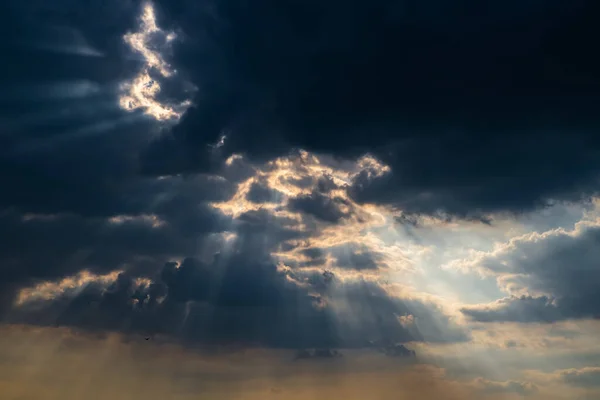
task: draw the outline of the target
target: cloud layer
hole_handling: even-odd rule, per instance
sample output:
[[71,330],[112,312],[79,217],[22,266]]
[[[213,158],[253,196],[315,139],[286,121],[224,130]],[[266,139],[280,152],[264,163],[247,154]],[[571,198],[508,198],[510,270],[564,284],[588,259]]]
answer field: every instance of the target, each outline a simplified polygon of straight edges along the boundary
[[[17,308],[9,313],[9,321],[51,325],[57,324],[92,329],[167,335],[200,344],[235,344],[296,348],[367,347],[384,348],[398,342],[420,341],[447,342],[467,340],[468,336],[435,300],[413,293],[398,294],[394,287],[382,283],[376,276],[362,273],[391,267],[390,249],[380,248],[377,241],[364,241],[358,236],[345,236],[344,232],[358,232],[377,225],[378,214],[351,201],[345,194],[322,191],[323,173],[328,172],[333,178],[348,176],[348,171],[323,166],[317,158],[303,153],[295,157],[282,158],[258,170],[233,193],[223,177],[165,178],[158,181],[151,208],[122,214],[90,217],[59,214],[21,216],[7,215],[13,230],[32,240],[36,234],[58,238],[62,246],[45,240],[48,249],[44,253],[41,247],[29,259],[20,257],[12,269],[24,272],[4,281],[13,286],[34,285],[19,297]],[[302,193],[316,193],[333,207],[345,207],[346,221],[334,220],[297,205],[308,196]],[[246,200],[259,180],[267,190],[280,192],[279,198]],[[23,251],[14,245],[25,240],[13,234],[14,242],[7,243],[5,248],[15,256]],[[83,269],[99,276],[82,279],[70,277]],[[55,280],[53,288],[35,285],[40,280]],[[304,177],[302,188],[287,179]],[[212,196],[202,193],[213,183]],[[362,168],[359,163],[351,168]]]
[[199,41],[175,51],[181,65],[186,65],[203,94],[175,130],[176,141],[160,141],[148,155],[148,172],[209,169],[207,143],[216,143],[221,134],[228,132],[222,155],[241,152],[258,159],[284,153],[291,147],[349,157],[369,151],[391,168],[385,175],[358,175],[347,190],[359,201],[392,204],[409,212],[468,216],[497,211],[517,212],[533,209],[553,199],[575,200],[595,192],[599,173],[596,108],[598,104],[599,65],[588,50],[594,47],[596,5],[582,0],[563,5],[558,2],[488,2],[470,13],[464,11],[465,2],[448,5],[434,0],[417,6],[409,2],[373,1],[280,3],[263,0],[248,5],[231,0],[188,9],[160,2],[160,8]]
[[[82,374],[69,361],[81,354],[116,366],[121,351],[149,359],[169,349],[160,370],[145,370],[138,382],[167,381],[175,388],[190,384],[191,390],[172,395],[167,384],[154,393],[140,383],[138,395],[188,398],[235,395],[329,398],[342,396],[400,398],[570,399],[597,395],[599,288],[598,247],[600,228],[597,193],[600,168],[597,109],[600,104],[600,66],[595,56],[598,4],[588,0],[476,2],[408,1],[158,1],[6,2],[0,5],[3,56],[12,61],[0,67],[0,328],[10,361],[0,356],[0,391],[35,397],[35,391],[11,386],[10,362],[38,363],[40,374],[21,375],[54,395],[84,397]],[[67,376],[46,368],[55,355],[56,365],[68,365],[80,388],[65,394]],[[197,348],[219,359],[196,376]],[[88,363],[91,379],[119,381],[117,370],[101,371]],[[46,344],[35,348],[17,334],[24,331]],[[134,361],[122,370],[134,377],[141,364]],[[251,366],[225,362],[240,356]],[[176,370],[181,361],[193,366]]]
[[491,304],[464,308],[462,312],[480,321],[552,322],[565,319],[597,318],[600,314],[600,300],[597,283],[600,278],[600,269],[597,263],[598,256],[597,251],[600,234],[597,221],[584,221],[578,223],[573,231],[567,231],[561,228],[539,234],[535,233],[514,239],[488,254],[481,254],[467,265],[497,275],[501,286],[514,295]]

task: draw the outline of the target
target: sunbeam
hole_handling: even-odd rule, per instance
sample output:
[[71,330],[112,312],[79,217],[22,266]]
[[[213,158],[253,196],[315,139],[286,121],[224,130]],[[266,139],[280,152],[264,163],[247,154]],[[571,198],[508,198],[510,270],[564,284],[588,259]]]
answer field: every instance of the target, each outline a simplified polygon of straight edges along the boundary
[[26,44],[38,50],[86,57],[106,57],[104,53],[90,45],[88,41],[79,30],[70,27],[60,26],[49,26],[42,29],[45,36],[39,40]]
[[80,56],[87,57],[105,57],[105,54],[91,47],[80,45],[71,44],[49,43],[40,43],[38,44],[34,44],[33,47],[44,51],[60,53]]
[[49,82],[5,87],[0,97],[4,101],[47,101],[62,100],[79,99],[78,100],[96,97],[110,93],[114,93],[114,89],[109,86],[101,86],[99,83],[88,80],[74,80],[76,81],[58,82]]
[[13,154],[22,154],[32,152],[46,151],[56,146],[72,141],[106,133],[114,130],[119,127],[138,121],[142,121],[145,116],[138,114],[132,114],[123,116],[109,120],[98,121],[76,129],[58,134],[50,137],[33,139],[24,142],[12,150]]

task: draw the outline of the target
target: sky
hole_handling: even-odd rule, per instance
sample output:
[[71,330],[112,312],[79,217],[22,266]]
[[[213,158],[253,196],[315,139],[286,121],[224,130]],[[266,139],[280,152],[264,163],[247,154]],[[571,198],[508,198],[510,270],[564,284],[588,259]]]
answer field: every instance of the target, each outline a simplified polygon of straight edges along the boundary
[[0,6],[0,102],[0,397],[6,400],[131,399],[371,399],[600,400],[600,117],[599,2],[590,0],[393,0],[174,0],[8,1]]

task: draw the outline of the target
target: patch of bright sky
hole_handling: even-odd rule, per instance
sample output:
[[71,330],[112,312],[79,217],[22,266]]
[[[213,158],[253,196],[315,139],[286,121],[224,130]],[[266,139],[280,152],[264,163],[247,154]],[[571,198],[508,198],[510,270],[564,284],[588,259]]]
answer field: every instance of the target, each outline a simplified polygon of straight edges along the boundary
[[560,227],[571,230],[578,221],[590,218],[595,214],[596,202],[584,205],[579,205],[558,203],[546,209],[525,214],[517,218],[499,215],[493,216],[492,225],[469,221],[458,221],[414,228],[409,226],[394,226],[394,235],[399,241],[423,248],[418,257],[411,258],[420,273],[413,277],[413,283],[417,289],[455,299],[463,303],[477,303],[491,301],[506,296],[498,287],[494,277],[483,277],[474,272],[466,273],[443,267],[455,260],[469,259],[474,253],[491,251],[496,245],[507,242],[512,238],[531,232],[543,232]]

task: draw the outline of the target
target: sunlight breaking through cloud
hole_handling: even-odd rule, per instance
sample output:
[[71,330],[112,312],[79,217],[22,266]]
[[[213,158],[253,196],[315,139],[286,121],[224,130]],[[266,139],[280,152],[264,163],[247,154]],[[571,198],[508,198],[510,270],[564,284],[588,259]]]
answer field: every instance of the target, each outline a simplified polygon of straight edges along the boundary
[[95,283],[107,286],[117,280],[118,276],[122,271],[114,271],[105,275],[96,275],[86,270],[84,270],[73,276],[68,276],[58,281],[48,281],[39,283],[32,287],[25,288],[21,290],[16,300],[16,305],[21,305],[38,300],[48,300],[56,298],[67,292],[79,292],[89,284]]
[[[252,176],[238,184],[236,192],[229,200],[211,203],[212,207],[236,219],[252,213],[263,213],[278,221],[294,222],[287,229],[300,237],[288,240],[270,254],[278,261],[280,270],[284,271],[288,267],[297,272],[314,273],[324,270],[333,271],[338,278],[376,278],[384,271],[407,275],[413,272],[413,266],[393,231],[394,211],[385,207],[369,204],[359,204],[350,197],[345,189],[356,177],[364,173],[375,174],[385,173],[390,168],[368,154],[355,161],[344,164],[301,150],[296,154],[277,158],[260,167],[256,167]],[[384,231],[389,231],[384,239]]]
[[144,66],[132,80],[122,85],[122,94],[119,100],[121,108],[130,111],[141,109],[148,115],[159,121],[179,119],[192,102],[188,99],[176,104],[164,104],[156,98],[161,90],[160,82],[153,78],[154,74],[159,78],[172,78],[176,72],[163,58],[156,45],[152,41],[160,39],[163,47],[169,46],[177,37],[174,32],[165,32],[157,26],[154,6],[149,1],[143,5],[138,32],[126,33],[123,38],[133,51],[141,55],[144,61]]

